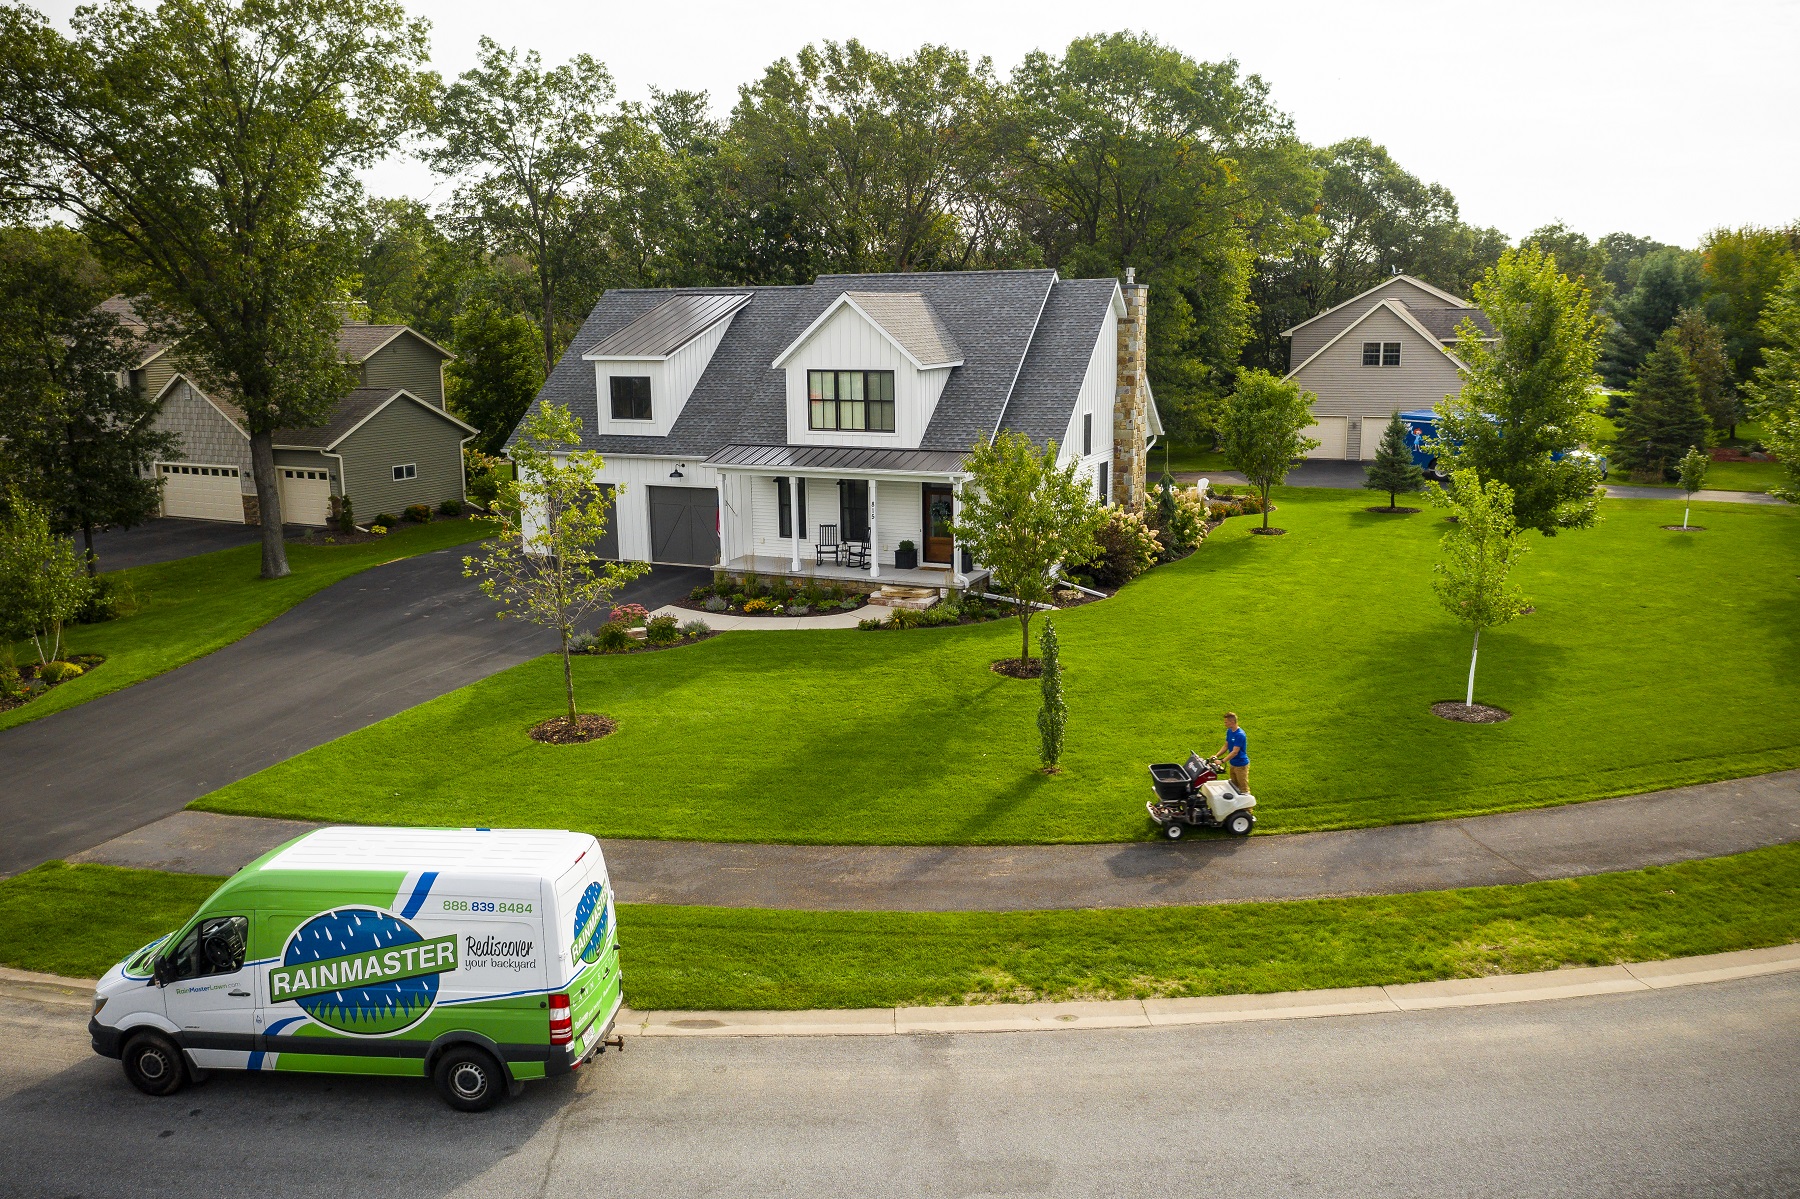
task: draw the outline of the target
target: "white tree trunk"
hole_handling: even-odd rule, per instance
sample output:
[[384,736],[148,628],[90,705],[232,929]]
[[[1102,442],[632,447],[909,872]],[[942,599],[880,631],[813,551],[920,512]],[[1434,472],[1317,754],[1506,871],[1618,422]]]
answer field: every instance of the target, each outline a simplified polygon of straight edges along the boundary
[[1684,514],[1683,531],[1687,529],[1689,521],[1689,516],[1691,512],[1691,497],[1688,504],[1684,509]]
[[1471,657],[1471,663],[1468,680],[1465,706],[1473,706],[1473,691],[1478,653],[1480,627],[1476,626]]

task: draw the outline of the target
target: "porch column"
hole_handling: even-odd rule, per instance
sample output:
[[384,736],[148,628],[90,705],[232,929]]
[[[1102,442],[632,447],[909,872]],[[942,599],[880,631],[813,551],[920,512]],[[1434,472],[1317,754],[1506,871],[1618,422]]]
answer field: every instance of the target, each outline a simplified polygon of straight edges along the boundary
[[960,544],[955,535],[954,528],[955,521],[960,517],[960,497],[961,483],[954,477],[949,478],[952,500],[952,581],[960,589],[966,586],[968,579],[962,572]]
[[868,519],[870,578],[880,578],[879,554],[878,497],[879,480],[872,477],[868,482],[868,494],[869,498]]
[[790,476],[790,527],[792,535],[791,570],[797,575],[801,569],[801,539],[803,534],[802,523],[803,502],[801,489],[805,484],[804,480],[797,476]]
[[716,472],[718,538],[720,562],[716,565],[720,569],[726,568],[733,556],[732,545],[733,521],[729,519],[730,510],[727,503],[727,474],[721,470]]

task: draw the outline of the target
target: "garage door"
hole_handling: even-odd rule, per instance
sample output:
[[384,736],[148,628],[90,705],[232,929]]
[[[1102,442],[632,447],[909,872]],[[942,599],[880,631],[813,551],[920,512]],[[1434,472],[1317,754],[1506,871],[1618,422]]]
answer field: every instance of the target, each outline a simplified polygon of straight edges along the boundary
[[163,488],[163,516],[244,523],[245,513],[242,499],[239,467],[182,463],[158,463],[157,469]]
[[719,548],[717,494],[714,489],[662,487],[650,486],[648,490],[651,537],[651,561],[661,563],[711,566],[717,564]]
[[322,526],[328,524],[331,492],[329,474],[326,470],[318,469],[281,467],[278,472],[283,523]]
[[1319,416],[1315,425],[1305,430],[1305,435],[1319,442],[1318,446],[1309,452],[1308,458],[1341,460],[1345,458],[1347,435],[1347,416]]

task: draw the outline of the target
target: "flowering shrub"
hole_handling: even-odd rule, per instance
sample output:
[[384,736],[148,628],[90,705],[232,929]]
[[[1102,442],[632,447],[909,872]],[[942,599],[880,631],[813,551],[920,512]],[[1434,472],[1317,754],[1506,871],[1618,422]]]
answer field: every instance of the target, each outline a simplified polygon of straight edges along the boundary
[[759,598],[747,599],[743,606],[743,611],[747,614],[757,613],[770,611],[772,606],[769,601]]
[[612,609],[610,615],[610,620],[621,624],[627,627],[640,627],[644,624],[648,616],[647,609],[642,605],[633,603],[619,606]]
[[1177,488],[1158,493],[1157,502],[1151,510],[1151,523],[1163,548],[1164,557],[1183,552],[1199,544],[1205,538],[1207,511],[1206,501],[1196,488]]
[[1095,577],[1105,584],[1116,586],[1121,585],[1155,564],[1162,554],[1162,544],[1142,514],[1127,511],[1119,506],[1108,509],[1106,522],[1097,532],[1098,553],[1091,563]]

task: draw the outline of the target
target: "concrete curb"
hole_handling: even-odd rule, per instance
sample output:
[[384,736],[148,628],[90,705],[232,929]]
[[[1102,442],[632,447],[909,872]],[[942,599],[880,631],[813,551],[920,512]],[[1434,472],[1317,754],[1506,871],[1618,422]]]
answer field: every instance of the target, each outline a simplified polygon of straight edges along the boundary
[[[1800,970],[1800,943],[1788,945],[1642,963],[1394,985],[1277,993],[1138,1000],[794,1011],[620,1011],[616,1029],[625,1034],[648,1037],[754,1037],[887,1036],[926,1033],[1012,1032],[1155,1027],[1424,1011],[1439,1008],[1499,1005],[1664,989]],[[0,996],[81,1007],[89,1006],[95,982],[0,967]]]

